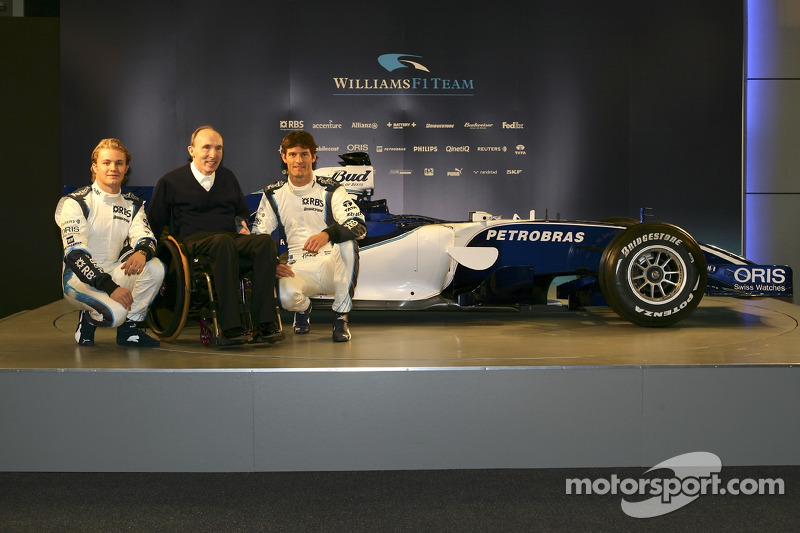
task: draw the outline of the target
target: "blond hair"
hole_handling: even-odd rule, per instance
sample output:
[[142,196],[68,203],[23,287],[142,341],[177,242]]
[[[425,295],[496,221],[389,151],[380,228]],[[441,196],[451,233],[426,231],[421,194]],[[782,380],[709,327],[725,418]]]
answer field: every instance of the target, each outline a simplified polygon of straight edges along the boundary
[[[127,148],[119,139],[113,138],[107,138],[100,141],[91,154],[91,163],[93,167],[97,162],[99,151],[103,149],[113,149],[118,150],[125,154],[126,165],[129,165],[131,160],[131,155]],[[95,172],[92,170],[91,182],[95,182]],[[122,182],[124,186],[128,180],[127,172]]]

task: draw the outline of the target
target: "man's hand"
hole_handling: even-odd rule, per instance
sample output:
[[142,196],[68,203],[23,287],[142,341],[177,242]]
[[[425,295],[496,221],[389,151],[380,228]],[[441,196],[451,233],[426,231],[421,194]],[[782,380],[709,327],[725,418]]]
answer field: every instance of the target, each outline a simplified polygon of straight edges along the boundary
[[303,247],[303,250],[312,253],[318,253],[320,249],[326,245],[329,241],[330,237],[327,232],[323,232],[310,236],[307,240]]
[[130,291],[123,287],[119,287],[111,293],[110,297],[125,307],[129,311],[130,311],[133,301],[132,295]]
[[124,273],[129,276],[132,275],[137,275],[142,272],[146,263],[146,255],[142,252],[137,251],[129,256],[122,266]]
[[279,263],[276,267],[276,278],[294,277],[294,272],[288,264]]
[[247,226],[247,225],[246,221],[242,220],[241,222],[241,226],[238,231],[239,234],[247,235],[251,234]]

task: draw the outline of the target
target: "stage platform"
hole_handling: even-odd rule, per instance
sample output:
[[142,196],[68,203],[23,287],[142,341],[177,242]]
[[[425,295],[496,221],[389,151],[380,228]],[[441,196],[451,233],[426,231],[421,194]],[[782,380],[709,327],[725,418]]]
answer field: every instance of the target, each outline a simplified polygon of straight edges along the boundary
[[178,339],[155,349],[121,348],[114,343],[114,330],[98,330],[96,347],[77,347],[73,338],[78,313],[62,301],[0,320],[0,471],[259,471],[650,466],[676,455],[693,451],[713,451],[729,465],[800,464],[800,426],[794,408],[800,404],[800,330],[800,306],[771,299],[743,300],[707,297],[689,319],[664,329],[634,327],[605,307],[573,312],[554,305],[519,312],[444,312],[364,311],[351,313],[352,342],[334,344],[330,339],[330,312],[314,309],[311,334],[297,337],[288,331],[285,342],[211,349],[200,344],[198,327],[187,327]]

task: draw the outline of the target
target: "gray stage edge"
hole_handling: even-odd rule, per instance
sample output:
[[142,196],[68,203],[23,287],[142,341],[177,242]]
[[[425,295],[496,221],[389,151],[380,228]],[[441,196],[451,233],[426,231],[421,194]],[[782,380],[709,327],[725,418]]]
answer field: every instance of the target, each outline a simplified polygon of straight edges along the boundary
[[594,467],[651,466],[679,454],[702,450],[717,454],[725,465],[771,465],[800,464],[800,430],[795,409],[800,403],[800,371],[792,365],[767,366],[673,366],[396,369],[231,370],[0,370],[0,471],[211,472]]

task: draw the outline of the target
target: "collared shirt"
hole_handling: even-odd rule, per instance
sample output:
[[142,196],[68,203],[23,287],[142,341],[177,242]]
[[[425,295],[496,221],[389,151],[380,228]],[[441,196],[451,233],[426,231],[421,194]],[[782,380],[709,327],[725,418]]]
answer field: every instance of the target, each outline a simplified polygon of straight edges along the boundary
[[206,191],[210,191],[214,184],[215,178],[215,172],[213,172],[207,176],[203,175],[196,167],[192,161],[190,167],[192,172],[194,176],[198,182]]

